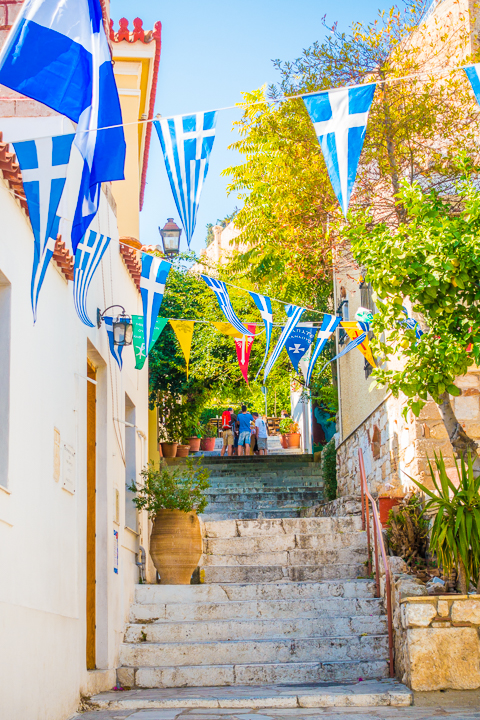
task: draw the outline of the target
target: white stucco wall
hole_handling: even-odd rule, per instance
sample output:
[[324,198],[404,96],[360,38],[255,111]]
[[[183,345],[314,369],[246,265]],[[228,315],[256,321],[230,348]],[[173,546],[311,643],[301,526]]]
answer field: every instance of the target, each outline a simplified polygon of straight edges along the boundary
[[[148,370],[135,371],[133,347],[124,348],[124,367],[121,373],[109,352],[106,328],[87,328],[77,317],[72,300],[72,285],[51,261],[40,296],[37,322],[34,327],[29,295],[34,243],[30,223],[4,181],[0,178],[0,343],[9,345],[10,371],[5,352],[0,353],[0,376],[10,389],[9,416],[0,416],[1,431],[8,431],[8,471],[0,489],[0,717],[10,720],[65,720],[77,709],[80,693],[114,686],[118,649],[138,572],[135,562],[139,541],[147,549],[145,519],[140,522],[140,534],[125,528],[124,513],[125,470],[120,443],[125,447],[125,426],[113,418],[124,419],[126,392],[136,407],[136,425],[148,435]],[[85,656],[86,520],[86,436],[87,356],[97,365],[97,445],[96,550],[97,672],[87,672]],[[129,313],[141,314],[141,299],[119,253],[116,218],[102,193],[99,228],[113,238],[91,284],[88,303],[90,317],[95,320],[97,307],[102,310],[114,303],[121,303]],[[59,481],[54,480],[54,427],[60,431],[61,447],[66,444],[74,448],[75,492],[64,490],[64,457]],[[136,467],[139,472],[144,460],[142,439],[136,435]],[[114,529],[119,531],[119,573],[114,572]],[[116,489],[119,493],[120,516],[116,518]],[[57,118],[43,119],[42,123],[59,123]],[[8,303],[11,328],[8,338]]]

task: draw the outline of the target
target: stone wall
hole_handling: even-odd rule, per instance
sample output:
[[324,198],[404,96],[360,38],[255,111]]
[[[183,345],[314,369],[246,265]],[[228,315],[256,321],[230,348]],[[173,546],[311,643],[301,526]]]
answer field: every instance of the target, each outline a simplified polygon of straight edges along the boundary
[[361,515],[361,500],[360,496],[346,496],[311,507],[300,510],[300,517],[341,517],[355,515]]
[[480,595],[446,595],[419,597],[408,597],[400,600],[400,627],[396,631],[402,646],[400,650],[403,663],[403,674],[402,681],[414,690],[421,691],[452,689],[461,690],[480,688]]
[[[402,414],[405,398],[395,398],[390,394],[365,420],[361,425],[338,446],[337,459],[338,496],[359,495],[360,489],[358,458],[358,447],[363,451],[367,481],[371,492],[376,495],[400,496],[413,487],[410,476],[426,484],[431,485],[427,457],[433,461],[434,452],[441,452],[454,479],[455,467],[451,445],[437,407],[433,400],[428,401],[417,419],[410,410],[405,420]],[[480,442],[480,368],[473,365],[467,375],[455,381],[463,393],[459,396],[451,399],[457,418],[467,433],[476,440]]]

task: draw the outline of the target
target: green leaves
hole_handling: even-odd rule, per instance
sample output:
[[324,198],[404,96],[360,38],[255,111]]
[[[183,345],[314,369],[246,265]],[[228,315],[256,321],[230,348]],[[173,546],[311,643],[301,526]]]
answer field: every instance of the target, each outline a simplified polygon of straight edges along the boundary
[[151,462],[141,473],[144,480],[143,486],[132,483],[129,489],[137,494],[133,501],[138,510],[146,509],[152,520],[160,509],[180,510],[184,512],[190,512],[194,510],[201,514],[209,502],[204,491],[210,487],[208,480],[210,472],[201,466],[202,459],[195,460],[187,458],[185,467],[170,468],[161,462],[158,468]]
[[[466,464],[462,458],[460,464],[456,463],[456,469],[458,480],[458,488],[449,478],[442,455],[435,455],[436,474],[429,461],[431,477],[436,493],[412,478],[413,482],[430,498],[425,507],[425,512],[437,510],[432,527],[430,547],[436,554],[446,573],[461,563],[467,587],[462,590],[467,592],[471,580],[477,586],[480,576],[480,478],[474,478],[472,458],[470,453]],[[439,485],[436,476],[438,475]]]

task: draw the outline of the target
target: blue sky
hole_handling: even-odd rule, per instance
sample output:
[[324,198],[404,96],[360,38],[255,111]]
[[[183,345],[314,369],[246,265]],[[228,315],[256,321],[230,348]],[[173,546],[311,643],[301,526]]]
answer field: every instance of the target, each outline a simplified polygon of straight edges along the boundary
[[[383,0],[344,0],[334,3],[323,0],[245,0],[238,2],[231,0],[179,0],[163,4],[152,0],[111,0],[111,14],[117,30],[120,17],[128,18],[132,29],[135,16],[143,20],[145,29],[152,29],[157,19],[162,22],[162,50],[155,112],[164,115],[182,114],[233,105],[241,100],[241,93],[278,80],[278,75],[272,65],[272,59],[292,60],[301,54],[302,49],[323,38],[325,33],[321,20],[326,13],[328,22],[338,21],[340,29],[346,30],[354,20],[373,20]],[[192,248],[198,252],[204,247],[205,225],[229,214],[239,203],[235,196],[226,194],[227,180],[219,175],[223,169],[239,161],[240,157],[226,148],[237,137],[231,130],[233,121],[241,115],[238,110],[219,112],[216,139],[198,214]],[[144,208],[141,217],[141,239],[147,244],[159,243],[158,225],[163,226],[168,216],[181,223],[170,191],[157,136],[153,132]]]

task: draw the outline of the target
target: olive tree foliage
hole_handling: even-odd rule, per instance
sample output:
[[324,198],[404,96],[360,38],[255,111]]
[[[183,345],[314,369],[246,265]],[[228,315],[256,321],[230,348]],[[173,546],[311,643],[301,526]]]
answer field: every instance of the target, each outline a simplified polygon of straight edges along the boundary
[[[371,343],[378,365],[372,374],[373,384],[390,387],[395,396],[404,392],[406,399],[405,411],[410,408],[417,417],[430,395],[437,403],[455,453],[459,457],[466,459],[469,451],[475,451],[477,444],[467,435],[455,416],[449,397],[462,395],[454,379],[465,374],[469,367],[480,362],[480,194],[467,162],[463,160],[464,180],[458,183],[455,199],[442,198],[434,189],[424,193],[419,183],[402,182],[398,199],[405,211],[405,221],[394,227],[387,223],[372,223],[372,210],[358,213],[346,231],[356,258],[368,268],[367,277],[375,290],[377,311],[371,323],[375,336]],[[425,333],[419,340],[414,330],[405,324],[404,306],[420,323]],[[476,455],[475,470],[480,471],[480,461]]]

